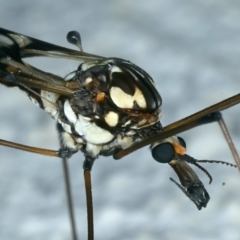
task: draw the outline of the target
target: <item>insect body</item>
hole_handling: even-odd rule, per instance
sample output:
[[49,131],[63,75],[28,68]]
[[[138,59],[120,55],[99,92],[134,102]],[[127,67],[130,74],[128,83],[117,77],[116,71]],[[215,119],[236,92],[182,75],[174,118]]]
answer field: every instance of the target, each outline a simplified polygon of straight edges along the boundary
[[[43,99],[43,107],[61,124],[63,129],[62,137],[63,145],[71,151],[75,151],[82,150],[87,157],[96,158],[99,154],[107,156],[112,154],[118,149],[123,149],[128,147],[137,141],[140,141],[144,134],[147,136],[153,134],[152,128],[161,130],[161,126],[157,123],[160,117],[160,109],[161,99],[159,94],[156,90],[151,79],[147,73],[142,70],[135,67],[129,62],[119,59],[112,58],[96,63],[82,63],[70,82],[76,82],[80,85],[71,98],[67,97],[61,97],[57,94],[48,92],[51,96],[50,98],[56,100],[49,110],[45,107],[50,104]],[[148,128],[144,133],[140,130]]]
[[[90,173],[94,161],[100,155],[108,156],[113,155],[115,159],[120,158],[134,150],[147,144],[151,144],[151,148],[154,159],[161,163],[169,163],[179,177],[181,185],[175,182],[196,205],[199,211],[202,207],[206,207],[210,197],[201,181],[187,163],[194,164],[204,171],[211,178],[207,171],[198,165],[197,161],[186,154],[186,145],[182,138],[173,135],[199,125],[216,121],[221,122],[223,117],[217,112],[240,102],[239,95],[213,106],[185,119],[176,123],[174,128],[170,125],[163,128],[160,122],[162,101],[151,77],[141,68],[126,60],[115,58],[106,58],[86,53],[82,51],[80,36],[77,32],[70,32],[67,37],[68,41],[78,46],[81,51],[76,51],[64,48],[0,28],[0,83],[9,87],[17,87],[26,92],[31,100],[37,105],[42,108],[54,119],[58,122],[60,134],[61,146],[60,151],[50,151],[12,143],[1,140],[0,144],[7,146],[48,155],[60,157],[66,159],[79,150],[83,152],[85,156],[83,167],[85,176],[88,208],[89,239],[93,239],[93,226]],[[82,61],[77,70],[69,74],[65,79],[55,75],[46,73],[29,65],[23,61],[24,57],[40,56],[66,58]],[[237,153],[234,158],[239,162]],[[234,146],[230,140],[229,145]]]

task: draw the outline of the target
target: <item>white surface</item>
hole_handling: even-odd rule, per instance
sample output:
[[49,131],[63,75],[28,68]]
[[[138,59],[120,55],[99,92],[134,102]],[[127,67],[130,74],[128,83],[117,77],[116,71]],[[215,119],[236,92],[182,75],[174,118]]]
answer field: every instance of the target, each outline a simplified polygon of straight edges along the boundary
[[[96,1],[91,3],[76,1],[32,1],[28,0],[16,1],[1,1],[0,16],[1,27],[63,46],[71,47],[64,38],[69,30],[77,30],[81,32],[84,50],[99,55],[128,59],[145,69],[155,80],[163,100],[163,126],[235,94],[239,93],[240,85],[240,26],[239,1],[216,1],[212,0],[184,1],[171,0],[165,1]],[[209,187],[207,177],[197,170],[210,195],[211,199],[206,209],[199,211],[168,178],[178,179],[168,165],[159,164],[153,160],[148,149],[144,148],[120,161],[114,161],[111,157],[98,159],[94,166],[92,174],[94,203],[95,235],[98,240],[122,239],[126,240],[131,239],[143,240],[148,239],[199,239],[238,240],[240,236],[240,179],[238,170],[220,165],[204,165],[214,177],[213,182]],[[0,239],[64,239],[70,239],[70,234],[61,166],[60,160],[0,147]],[[54,149],[58,149],[58,142],[54,122],[47,114],[37,108],[19,91],[0,86],[1,138],[30,145]],[[210,124],[180,135],[186,140],[189,154],[199,159],[216,159],[234,162],[217,124]],[[83,154],[78,153],[69,162],[70,164],[79,239],[86,239],[87,227],[86,220],[85,197],[82,173]],[[240,153],[240,106],[236,106],[223,113],[238,150]],[[50,59],[33,61],[45,71],[52,71],[62,76],[75,69],[78,63],[73,66],[71,61],[64,66],[61,61]]]

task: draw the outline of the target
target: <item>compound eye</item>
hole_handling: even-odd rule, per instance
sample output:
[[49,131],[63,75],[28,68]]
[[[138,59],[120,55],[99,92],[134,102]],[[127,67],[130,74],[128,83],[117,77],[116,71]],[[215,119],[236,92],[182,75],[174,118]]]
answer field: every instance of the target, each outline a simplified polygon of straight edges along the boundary
[[154,159],[158,162],[163,163],[168,163],[173,159],[175,155],[175,151],[174,148],[172,144],[168,142],[166,142],[155,146],[152,150],[152,155]]
[[186,143],[183,138],[177,136],[179,142],[182,147],[186,148]]

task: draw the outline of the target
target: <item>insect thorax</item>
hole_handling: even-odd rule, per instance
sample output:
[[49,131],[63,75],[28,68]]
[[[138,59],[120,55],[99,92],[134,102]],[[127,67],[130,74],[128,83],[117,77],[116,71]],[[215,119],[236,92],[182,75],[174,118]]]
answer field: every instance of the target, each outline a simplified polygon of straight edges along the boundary
[[[75,92],[73,97],[64,97],[57,94],[44,91],[41,92],[43,107],[49,114],[61,124],[63,129],[62,138],[64,145],[68,148],[74,151],[81,150],[89,155],[94,157],[99,154],[104,155],[111,155],[116,150],[126,148],[143,139],[161,131],[161,126],[159,122],[160,114],[161,98],[155,87],[153,80],[145,71],[133,64],[127,61],[115,58],[111,58],[100,62],[81,64],[70,81],[78,81],[80,88]],[[57,107],[45,100],[56,103]]]

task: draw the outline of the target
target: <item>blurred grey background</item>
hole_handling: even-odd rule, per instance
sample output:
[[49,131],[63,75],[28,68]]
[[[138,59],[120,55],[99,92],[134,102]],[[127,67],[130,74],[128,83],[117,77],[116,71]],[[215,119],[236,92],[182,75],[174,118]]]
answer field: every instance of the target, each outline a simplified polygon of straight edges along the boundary
[[[77,1],[70,0],[34,1],[30,0],[12,1],[0,0],[0,19],[1,27],[66,47],[75,48],[68,44],[65,37],[68,31],[77,30],[81,33],[84,51],[108,57],[118,57],[130,60],[144,69],[152,76],[163,99],[162,113],[162,124],[166,125],[224,99],[238,93],[240,89],[240,1],[208,0],[185,1],[171,0],[159,1],[155,0],[143,1]],[[144,240],[161,239],[173,240],[201,239],[236,240],[240,239],[240,176],[236,169],[217,164],[204,164],[214,178],[212,184],[208,186],[208,179],[205,174],[197,170],[211,197],[210,201],[206,209],[198,211],[194,204],[170,181],[168,177],[178,178],[168,165],[158,164],[152,158],[148,146],[119,161],[115,161],[110,157],[106,158],[100,157],[95,164],[92,172],[94,205],[95,235],[97,240],[124,239]],[[0,146],[0,239],[15,239],[24,240],[40,239],[63,240],[71,239],[61,163],[57,158],[46,157],[6,148]],[[0,86],[0,125],[1,129],[0,138],[29,145],[53,149],[58,149],[58,141],[54,121],[44,112],[33,105],[26,96],[16,89],[10,89]],[[188,154],[198,159],[214,159],[234,162],[217,123],[197,128],[181,135],[186,140],[188,147]],[[82,171],[83,154],[79,153],[69,160],[73,189],[79,239],[87,239],[86,208]],[[42,69],[63,76],[75,69],[78,63],[53,59],[47,60],[41,59],[31,62]],[[237,148],[240,153],[240,106],[236,106],[223,113]]]

